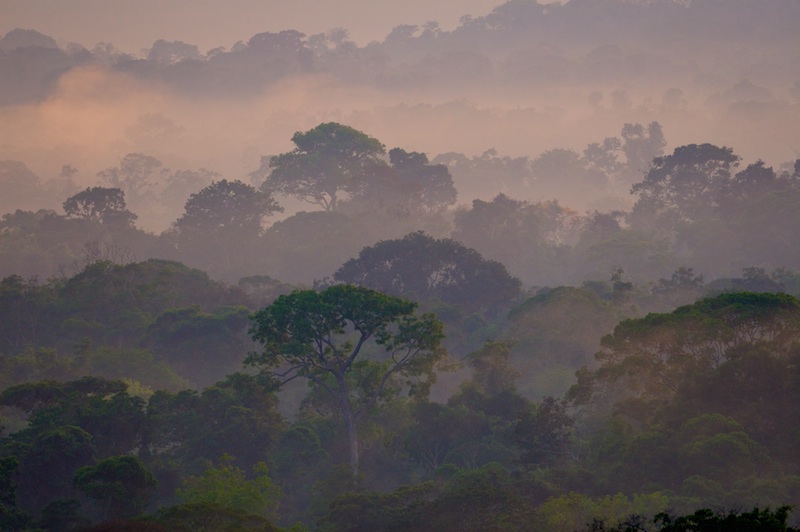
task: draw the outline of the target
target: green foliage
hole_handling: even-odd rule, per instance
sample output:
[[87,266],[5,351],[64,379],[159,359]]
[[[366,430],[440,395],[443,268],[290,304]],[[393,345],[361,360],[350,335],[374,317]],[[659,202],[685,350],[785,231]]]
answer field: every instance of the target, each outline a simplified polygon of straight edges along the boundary
[[706,508],[698,510],[692,514],[674,517],[664,512],[656,516],[655,520],[660,532],[700,532],[718,530],[732,530],[746,532],[789,532],[797,530],[792,527],[787,527],[787,521],[791,508],[787,506],[782,506],[773,511],[769,508],[761,509],[757,507],[750,511],[744,511],[715,512]]
[[228,452],[237,458],[240,464],[249,466],[268,457],[275,441],[283,429],[284,420],[277,410],[277,398],[273,392],[273,385],[267,379],[236,373],[198,393],[187,389],[174,395],[163,391],[156,392],[150,400],[147,407],[148,431],[145,446],[151,453],[156,453],[166,460],[173,460],[186,472],[194,471],[201,462],[215,459]]
[[281,496],[281,489],[270,480],[267,465],[263,462],[259,462],[253,467],[252,478],[247,478],[244,471],[234,466],[230,455],[224,455],[216,466],[210,464],[201,476],[190,476],[184,480],[184,487],[177,492],[180,498],[185,504],[206,505],[215,505],[246,514],[251,514],[274,519]]
[[138,522],[140,527],[148,523],[152,523],[163,526],[166,530],[178,532],[236,532],[244,530],[258,532],[278,532],[282,530],[261,516],[249,514],[231,508],[210,503],[190,503],[158,509],[154,515]]
[[75,346],[72,353],[66,354],[55,349],[42,347],[36,348],[28,347],[18,354],[0,358],[0,389],[22,382],[33,382],[43,380],[63,380],[77,379],[84,375],[89,374],[100,378],[130,380],[154,387],[172,390],[179,389],[186,386],[188,381],[178,375],[168,363],[156,360],[152,353],[141,349],[119,348],[106,346],[94,348],[88,342]]
[[495,463],[490,463],[476,469],[457,470],[449,480],[437,482],[431,481],[412,486],[403,486],[391,493],[353,492],[342,494],[330,504],[330,511],[318,524],[322,530],[385,530],[400,531],[423,530],[523,530],[530,522],[530,509],[516,490],[508,470]]
[[85,360],[80,356],[73,355],[76,362],[85,361],[83,371],[89,374],[108,379],[134,380],[145,384],[151,387],[161,389],[174,390],[186,387],[192,374],[177,365],[171,365],[166,361],[158,360],[154,354],[143,349],[115,348],[108,346],[103,346],[85,353]]
[[621,493],[595,498],[584,494],[572,492],[566,495],[562,495],[548,499],[537,511],[538,516],[541,520],[542,526],[548,530],[589,530],[593,522],[614,523],[619,523],[634,515],[645,516],[646,519],[652,519],[669,507],[669,499],[666,494],[659,492],[644,494],[635,494],[632,498]]
[[473,380],[463,384],[445,405],[427,402],[414,405],[414,423],[406,429],[405,446],[411,457],[423,468],[433,471],[447,465],[469,468],[481,467],[493,462],[506,466],[531,470],[564,462],[568,455],[572,437],[573,420],[568,414],[563,402],[548,397],[537,403],[531,403],[516,392],[513,381],[513,374],[507,374],[508,347],[501,344],[489,344],[469,358],[475,369]]
[[44,381],[21,384],[4,390],[0,396],[0,401],[3,405],[16,407],[34,415],[39,410],[50,407],[58,406],[68,401],[75,401],[79,396],[90,397],[102,397],[125,391],[125,386],[122,382],[106,380],[89,377],[85,377],[79,380],[61,384],[54,381]]
[[64,310],[70,312],[70,317],[79,316],[85,320],[104,324],[103,335],[118,340],[141,334],[152,322],[155,316],[171,308],[198,304],[202,310],[209,310],[217,306],[241,303],[247,301],[242,293],[216,282],[212,282],[205,273],[171,261],[152,259],[148,261],[121,266],[105,262],[94,263],[77,275],[68,279],[59,295],[66,304]]
[[[311,426],[297,425],[287,428],[279,437],[269,458],[272,465],[271,471],[276,481],[280,483],[283,497],[281,501],[282,513],[295,516],[309,515],[311,505],[315,503],[314,498],[320,496],[317,483],[331,469],[330,450]],[[352,478],[352,473],[348,468],[347,472]]]
[[478,252],[450,239],[435,239],[420,232],[414,232],[401,239],[383,241],[373,246],[362,249],[358,257],[345,262],[333,275],[333,280],[364,286],[390,294],[422,301],[429,299],[439,299],[468,311],[491,310],[507,307],[519,294],[520,281],[509,274],[503,265],[495,261],[485,260]]
[[[766,268],[794,263],[798,172],[778,174],[760,161],[733,175],[739,159],[727,148],[691,144],[655,161],[634,191],[640,199],[630,218],[623,212],[593,213],[580,219],[554,202],[530,203],[500,196],[456,213],[456,238],[480,242],[487,257],[538,269],[527,280],[554,275],[608,279],[574,288],[541,289],[504,319],[521,286],[502,266],[451,240],[436,240],[419,232],[368,247],[334,273],[335,280],[362,283],[302,291],[263,275],[242,279],[242,291],[210,281],[207,274],[164,259],[125,264],[132,252],[117,247],[124,237],[153,246],[157,238],[134,229],[120,189],[89,188],[65,201],[66,218],[49,211],[8,213],[0,224],[0,262],[10,273],[49,262],[87,264],[77,275],[39,282],[11,275],[0,282],[0,402],[27,424],[0,441],[0,528],[64,529],[81,525],[76,486],[117,516],[137,514],[156,485],[130,459],[159,475],[159,504],[170,503],[183,479],[186,504],[161,512],[153,519],[107,525],[163,529],[272,529],[280,484],[284,514],[332,529],[426,530],[615,527],[632,530],[657,509],[756,506],[751,521],[787,520],[780,505],[800,498],[800,387],[800,303],[784,294],[726,293],[664,313],[616,323],[643,308],[660,310],[695,301],[704,292],[791,290],[794,274]],[[392,149],[387,166],[381,143],[344,125],[323,124],[293,138],[298,149],[262,162],[263,191],[203,174],[179,179],[212,181],[190,197],[185,214],[161,241],[172,253],[235,278],[242,265],[294,281],[320,277],[366,244],[436,221],[439,235],[448,234],[446,208],[456,199],[449,172],[420,153]],[[664,147],[660,128],[626,124],[622,136],[577,152],[554,150],[533,161],[498,158],[492,151],[465,163],[509,182],[575,180],[569,187],[602,189],[610,177],[631,181],[631,165],[645,166]],[[139,203],[152,198],[160,162],[133,153],[101,176],[133,193]],[[424,400],[445,360],[443,322],[474,373],[450,398],[436,402]],[[326,212],[300,213],[262,232],[261,217],[276,208],[271,192],[293,195],[322,206]],[[278,411],[277,387],[293,379],[310,383],[296,422],[290,427]],[[678,248],[685,263],[708,275],[708,263],[735,269],[747,252],[765,260],[745,262],[742,277],[709,283],[674,258]],[[244,291],[261,299],[249,333],[261,348],[246,358],[261,373],[229,375],[250,345],[244,333],[250,302]],[[664,517],[664,526],[713,527],[731,516],[702,511],[684,518]],[[304,46],[298,34],[261,35],[243,48],[262,54],[283,43]],[[533,403],[524,397],[560,393],[581,364],[572,405],[551,397]],[[414,297],[441,315],[414,315],[417,305],[396,296]],[[508,24],[525,9],[515,5],[496,12]],[[181,391],[189,380],[207,389]],[[231,454],[215,467],[204,462]]]
[[672,490],[672,502],[685,510],[703,504],[780,504],[795,497],[798,462],[790,448],[798,443],[798,393],[797,346],[800,339],[800,302],[785,294],[727,293],[682,307],[669,314],[651,314],[641,319],[624,321],[602,341],[603,348],[597,355],[601,367],[579,371],[577,384],[570,392],[570,397],[585,409],[578,419],[594,416],[593,424],[610,415],[614,421],[589,439],[585,467],[595,471],[602,490]]
[[418,317],[413,314],[417,304],[365,288],[348,285],[334,285],[321,292],[297,291],[287,296],[281,296],[272,304],[256,313],[250,331],[254,339],[263,346],[262,352],[248,355],[246,363],[262,368],[282,383],[298,377],[306,379],[330,400],[331,408],[342,416],[350,442],[350,462],[354,468],[358,462],[356,424],[375,404],[388,398],[387,394],[401,385],[406,387],[410,395],[425,397],[435,378],[434,370],[445,354],[440,344],[443,337],[442,325],[433,315],[427,314]]
[[379,530],[394,531],[409,530],[424,526],[424,509],[428,502],[427,499],[435,489],[432,481],[412,486],[404,486],[391,493],[386,494],[371,492],[350,492],[341,495],[331,502],[329,511],[318,523],[320,530],[340,531]]
[[89,497],[97,500],[100,504],[104,515],[113,518],[133,517],[142,513],[148,502],[151,494],[158,482],[137,457],[127,455],[111,457],[100,461],[93,466],[86,466],[77,470],[73,480],[76,487]]
[[55,349],[41,347],[35,349],[29,346],[16,355],[0,357],[0,390],[25,381],[52,380],[74,375],[77,364],[72,357],[60,357]]
[[69,380],[89,374],[107,378],[129,378],[157,388],[176,389],[185,386],[188,378],[200,384],[209,384],[235,369],[246,350],[247,296],[240,290],[211,281],[205,273],[171,261],[151,260],[145,262],[122,265],[101,261],[93,263],[73,277],[40,283],[13,276],[0,281],[0,347],[4,354],[0,359],[0,386],[9,386],[20,382],[47,379]]
[[514,425],[514,432],[517,444],[522,451],[519,461],[527,467],[538,466],[560,462],[570,455],[574,421],[567,411],[565,403],[550,397],[546,397],[533,407],[523,411]]
[[751,475],[767,469],[770,464],[765,449],[752,439],[741,424],[734,420],[718,414],[707,414],[687,420],[681,427],[678,436],[682,444],[679,448],[681,466],[705,477],[720,481],[739,478],[744,475]]
[[10,447],[20,460],[20,467],[17,473],[19,481],[19,499],[21,507],[36,511],[54,498],[69,497],[76,495],[71,491],[73,475],[76,469],[90,463],[95,456],[96,450],[90,433],[74,425],[64,425],[56,427],[47,427],[40,430],[21,434],[11,441],[16,444]]
[[7,355],[16,354],[28,346],[37,346],[45,344],[50,340],[55,328],[51,322],[60,283],[52,281],[42,285],[34,279],[26,280],[16,274],[0,280],[0,339],[3,353]]
[[122,382],[85,377],[79,380],[65,383],[43,382],[14,386],[0,394],[0,403],[21,409],[28,414],[28,428],[14,435],[14,439],[24,441],[40,438],[54,430],[59,431],[67,430],[72,434],[83,434],[80,440],[87,446],[90,439],[92,447],[104,456],[130,452],[140,443],[145,423],[144,400],[126,394],[127,385]]
[[19,461],[13,457],[3,457],[0,461],[0,502],[3,506],[4,512],[16,506],[16,484],[12,477],[13,473],[19,464]]
[[212,312],[204,312],[196,306],[165,310],[149,327],[145,341],[159,357],[163,359],[180,374],[185,376],[198,385],[210,385],[222,375],[232,373],[240,366],[247,347],[245,332],[249,321],[249,312],[245,307],[237,306],[216,307]]
[[652,425],[628,438],[622,445],[623,455],[616,458],[619,462],[615,480],[617,484],[642,489],[654,485],[682,491],[690,487],[685,483],[690,479],[704,478],[706,482],[716,482],[720,487],[732,487],[737,481],[772,469],[773,465],[765,447],[754,440],[742,425],[733,419],[719,414],[707,414],[685,420],[678,426]]
[[20,530],[25,528],[30,521],[30,516],[17,507],[17,484],[13,477],[15,471],[20,462],[14,457],[9,456],[0,458],[0,528],[7,530]]
[[503,342],[487,342],[479,350],[469,354],[467,358],[474,371],[473,380],[484,392],[490,395],[495,395],[507,390],[515,390],[515,384],[521,374],[510,366],[511,345]]
[[[277,367],[285,361],[296,367],[298,374],[325,388],[324,378],[328,373],[340,379],[356,361],[367,341],[372,340],[386,352],[388,358],[372,363],[382,366],[385,379],[394,374],[428,378],[419,382],[408,381],[414,390],[431,382],[434,365],[443,354],[437,347],[442,338],[441,325],[432,315],[413,316],[415,304],[368,289],[345,285],[335,285],[321,292],[297,291],[288,296],[280,296],[274,303],[254,314],[251,332],[253,338],[264,346],[263,352],[251,354],[248,358],[248,364],[269,368]],[[385,382],[372,392],[372,400],[377,399]]]
[[531,523],[531,509],[516,489],[509,471],[498,463],[489,463],[479,468],[459,470],[444,487],[440,494],[426,509],[424,517],[428,530],[518,530],[523,529]]
[[82,504],[76,499],[56,499],[43,508],[41,518],[37,524],[38,527],[47,531],[57,532],[59,531],[81,529],[90,525],[91,521],[79,513]]
[[551,290],[543,290],[533,297],[529,298],[510,312],[508,331],[502,336],[512,345],[511,364],[514,369],[527,378],[520,380],[521,393],[529,397],[539,397],[543,395],[561,396],[574,381],[574,371],[581,366],[591,364],[594,354],[600,346],[598,341],[602,336],[611,332],[622,317],[630,316],[631,309],[603,299],[587,288],[558,287]]
[[512,464],[517,454],[510,444],[512,435],[509,426],[513,421],[513,416],[492,416],[473,407],[485,405],[473,405],[482,398],[469,398],[473,404],[463,404],[467,397],[461,397],[461,401],[452,405],[442,405],[435,403],[422,403],[415,408],[415,423],[406,434],[405,445],[410,455],[420,466],[429,471],[434,471],[448,464],[460,467],[478,467],[492,461],[501,461],[507,464]]
[[626,395],[630,400],[640,402],[669,399],[684,384],[685,379],[715,371],[725,362],[735,360],[742,351],[760,345],[766,345],[777,356],[786,357],[790,347],[800,338],[800,302],[786,294],[730,293],[707,299],[678,309],[670,314],[650,314],[644,318],[624,321],[617,326],[614,333],[603,338],[601,351],[595,356],[602,365],[596,372],[580,374],[577,386],[570,392],[575,400],[585,396],[585,392],[606,382],[625,382]]

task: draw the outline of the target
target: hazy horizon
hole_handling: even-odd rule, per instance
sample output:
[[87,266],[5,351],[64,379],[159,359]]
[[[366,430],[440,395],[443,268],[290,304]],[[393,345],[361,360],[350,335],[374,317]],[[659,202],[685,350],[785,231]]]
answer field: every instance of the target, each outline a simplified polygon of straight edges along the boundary
[[[238,0],[233,3],[180,0],[170,3],[109,1],[1,0],[0,33],[20,26],[54,37],[63,51],[48,57],[9,52],[5,55],[4,72],[33,72],[16,86],[12,77],[5,80],[5,96],[16,90],[20,100],[0,105],[0,160],[22,161],[44,181],[55,179],[64,165],[76,167],[75,182],[82,187],[97,184],[97,173],[115,165],[129,152],[154,156],[172,170],[207,168],[229,179],[247,179],[263,157],[292,150],[291,135],[330,120],[347,124],[393,147],[435,155],[454,152],[477,158],[492,148],[498,156],[535,158],[557,148],[581,153],[588,144],[618,135],[624,124],[661,124],[669,151],[684,144],[709,143],[733,148],[746,165],[759,159],[777,168],[800,157],[796,133],[800,125],[800,58],[785,52],[792,47],[786,39],[797,11],[790,2],[774,3],[749,33],[738,36],[730,30],[756,15],[746,0],[720,14],[713,3],[698,3],[693,16],[706,16],[709,22],[698,30],[685,15],[687,5],[668,2],[563,3],[563,9],[537,10],[537,3],[478,0],[425,3],[419,0],[385,6],[359,0],[333,3]],[[254,34],[295,29],[309,36],[339,27],[348,29],[350,42],[332,39],[286,44],[288,50],[250,41]],[[488,177],[457,199],[464,206],[477,197],[488,200],[499,192],[531,202],[552,199],[553,190],[507,189]],[[194,61],[149,59],[147,49],[159,38],[199,46]],[[612,198],[568,195],[556,198],[575,209],[618,208],[632,199],[621,186]],[[435,19],[441,27],[385,39],[392,28],[402,24],[423,25]],[[73,40],[90,47],[102,40],[117,49],[94,49],[80,60],[64,47]],[[209,49],[221,46],[227,51],[206,55]],[[458,23],[469,14],[475,24]],[[597,16],[610,9],[601,25]]]
[[437,21],[444,30],[453,30],[464,15],[484,16],[503,0],[409,0],[399,3],[364,0],[340,0],[333,2],[314,0],[235,0],[224,2],[213,0],[174,0],[167,2],[148,0],[129,2],[125,0],[74,0],[67,2],[56,0],[1,0],[0,9],[0,35],[16,28],[33,29],[54,37],[61,47],[73,41],[90,49],[99,42],[111,43],[120,51],[136,55],[159,39],[176,40],[197,45],[202,52],[219,47],[229,48],[239,41],[246,41],[255,34],[267,31],[274,32],[291,29],[310,35],[326,32],[338,28],[347,29],[351,39],[362,47],[372,41],[380,41],[396,26],[404,24],[422,25],[430,21]]

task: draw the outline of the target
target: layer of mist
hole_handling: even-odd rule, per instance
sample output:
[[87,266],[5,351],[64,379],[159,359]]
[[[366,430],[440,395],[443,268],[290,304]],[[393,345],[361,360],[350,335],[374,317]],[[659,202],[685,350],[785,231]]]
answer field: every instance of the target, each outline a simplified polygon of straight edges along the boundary
[[110,1],[4,0],[0,43],[0,529],[5,530],[565,530],[786,529],[800,503],[800,36],[798,0],[475,0],[424,2],[232,0]]
[[[231,47],[202,52],[194,44],[171,40],[167,34],[142,53],[123,51],[102,43],[89,50],[74,44],[59,49],[53,40],[36,32],[10,31],[1,40],[0,160],[21,161],[44,181],[57,179],[64,164],[77,169],[72,178],[78,187],[98,184],[97,172],[116,165],[129,152],[153,156],[172,169],[208,169],[230,179],[244,179],[259,166],[260,157],[288,151],[292,134],[326,121],[345,123],[393,146],[427,153],[431,159],[440,154],[459,153],[473,158],[493,149],[500,156],[535,158],[545,151],[560,148],[581,151],[587,144],[615,135],[625,123],[660,123],[668,140],[667,151],[678,145],[704,142],[731,147],[746,160],[762,159],[774,167],[794,160],[800,152],[794,133],[800,124],[800,58],[796,55],[798,5],[788,0],[755,6],[752,2],[583,2],[572,1],[560,5],[510,1],[482,17],[465,16],[455,30],[445,32],[435,24],[397,26],[381,40],[359,47],[343,29],[309,36],[293,31],[258,34]],[[459,203],[491,198],[499,192],[527,200],[557,199],[579,210],[602,207],[595,198],[559,197],[558,191],[502,188],[487,178],[485,185],[461,192]],[[170,217],[162,214],[155,224],[147,212],[139,212],[141,226],[156,231],[165,229]],[[613,194],[624,199],[628,192],[622,187]]]

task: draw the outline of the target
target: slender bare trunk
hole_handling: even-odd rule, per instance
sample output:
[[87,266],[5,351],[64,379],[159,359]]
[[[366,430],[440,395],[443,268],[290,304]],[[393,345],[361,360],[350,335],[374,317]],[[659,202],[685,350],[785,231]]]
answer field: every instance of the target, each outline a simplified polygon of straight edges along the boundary
[[343,376],[336,376],[339,383],[340,402],[342,412],[347,432],[349,447],[349,455],[350,465],[354,476],[357,476],[359,463],[359,444],[355,417],[349,399],[349,392]]
[[349,445],[350,463],[354,475],[357,475],[359,463],[359,445],[356,424],[351,411],[348,407],[348,410],[345,414],[345,421],[347,428]]

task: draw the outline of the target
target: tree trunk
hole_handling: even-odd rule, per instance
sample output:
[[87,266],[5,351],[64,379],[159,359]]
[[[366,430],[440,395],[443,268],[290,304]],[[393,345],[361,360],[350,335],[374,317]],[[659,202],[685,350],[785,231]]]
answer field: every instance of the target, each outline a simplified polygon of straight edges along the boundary
[[337,375],[337,379],[339,386],[339,398],[348,438],[349,448],[349,458],[350,464],[354,477],[357,475],[359,462],[359,447],[357,430],[355,417],[349,399],[349,390],[345,382],[344,375]]
[[345,419],[348,435],[350,460],[350,464],[354,477],[357,475],[359,463],[359,446],[356,423],[348,404],[347,410],[345,413]]

